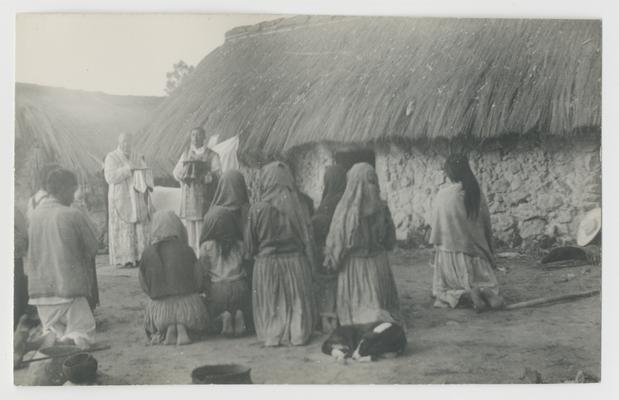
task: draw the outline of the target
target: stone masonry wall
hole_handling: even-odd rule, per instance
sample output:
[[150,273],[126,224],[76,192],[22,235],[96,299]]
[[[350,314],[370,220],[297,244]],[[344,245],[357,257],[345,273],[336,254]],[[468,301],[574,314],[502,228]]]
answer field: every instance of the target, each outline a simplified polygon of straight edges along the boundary
[[322,197],[324,172],[328,166],[334,164],[333,154],[330,148],[324,144],[317,144],[301,151],[293,152],[289,158],[289,162],[290,166],[293,171],[297,185],[301,190],[311,197],[314,202],[314,206],[317,208]]
[[[570,243],[574,241],[579,222],[584,212],[601,205],[600,137],[582,137],[573,139],[552,138],[520,140],[497,143],[493,148],[470,152],[471,166],[488,201],[495,239],[502,245],[527,247]],[[377,152],[377,171],[383,194],[387,199],[394,218],[398,239],[406,239],[429,223],[433,197],[444,183],[442,165],[446,152],[435,145],[405,149],[393,146]]]
[[[600,137],[594,135],[567,139],[546,137],[532,139],[502,140],[469,153],[471,166],[488,201],[495,238],[499,245],[531,247],[573,243],[583,213],[601,205]],[[446,180],[441,169],[447,152],[444,144],[413,145],[407,148],[393,145],[376,147],[376,168],[383,198],[387,200],[394,219],[398,239],[421,243],[429,224],[433,198]],[[300,189],[307,193],[318,206],[322,191],[322,181],[325,168],[334,162],[329,145],[318,144],[293,155],[290,162]]]

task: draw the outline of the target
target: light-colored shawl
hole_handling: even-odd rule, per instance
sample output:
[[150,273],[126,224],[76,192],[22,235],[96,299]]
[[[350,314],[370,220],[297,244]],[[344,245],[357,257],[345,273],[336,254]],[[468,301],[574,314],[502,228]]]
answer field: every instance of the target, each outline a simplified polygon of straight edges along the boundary
[[331,268],[337,269],[347,253],[359,243],[358,232],[361,218],[368,217],[381,210],[383,203],[381,199],[377,176],[373,167],[367,163],[356,163],[347,174],[347,182],[345,191],[335,210],[327,237],[325,249],[325,263]]
[[432,218],[430,243],[443,250],[462,253],[483,258],[494,265],[494,260],[490,244],[491,236],[491,228],[489,212],[485,197],[481,195],[479,213],[476,219],[468,219],[464,202],[464,191],[461,183],[454,183],[440,190],[435,198],[435,206]]

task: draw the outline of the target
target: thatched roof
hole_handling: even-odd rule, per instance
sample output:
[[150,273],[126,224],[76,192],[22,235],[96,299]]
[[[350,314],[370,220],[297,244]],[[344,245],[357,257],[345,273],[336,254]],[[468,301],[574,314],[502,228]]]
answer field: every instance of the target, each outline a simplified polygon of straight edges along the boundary
[[16,170],[22,169],[26,160],[33,162],[25,153],[35,151],[37,160],[42,157],[74,170],[83,178],[93,176],[101,170],[100,162],[109,151],[116,147],[117,136],[121,131],[135,132],[143,125],[161,99],[156,97],[121,96],[20,83],[16,83],[15,122]]
[[201,125],[210,133],[219,133],[221,138],[241,134],[241,153],[269,158],[305,143],[324,141],[365,143],[398,137],[412,140],[469,136],[480,139],[515,133],[522,134],[571,135],[587,131],[599,132],[601,123],[601,22],[586,20],[518,20],[444,19],[380,17],[293,17],[235,29],[227,33],[226,42],[203,59],[189,79],[159,106],[152,121],[146,127],[146,152],[158,155],[162,167],[169,168],[187,143],[190,127]]

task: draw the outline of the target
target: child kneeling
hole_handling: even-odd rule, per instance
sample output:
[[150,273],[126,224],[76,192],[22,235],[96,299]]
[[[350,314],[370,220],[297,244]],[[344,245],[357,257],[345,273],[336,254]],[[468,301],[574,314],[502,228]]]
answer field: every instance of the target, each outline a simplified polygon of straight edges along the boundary
[[212,206],[205,216],[200,242],[200,260],[205,278],[206,295],[209,312],[214,318],[221,318],[221,334],[227,336],[244,336],[247,332],[246,318],[250,317],[250,288],[244,261],[244,251],[242,230],[234,213],[224,207]]

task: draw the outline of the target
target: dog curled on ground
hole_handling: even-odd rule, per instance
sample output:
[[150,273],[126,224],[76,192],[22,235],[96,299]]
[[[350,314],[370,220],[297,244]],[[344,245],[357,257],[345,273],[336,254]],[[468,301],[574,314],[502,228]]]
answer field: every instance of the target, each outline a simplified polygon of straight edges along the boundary
[[344,360],[348,358],[358,361],[375,361],[381,358],[401,355],[405,350],[407,343],[406,335],[402,327],[396,323],[379,321],[372,323],[341,326],[335,329],[322,345],[322,352],[333,357],[337,360]]

